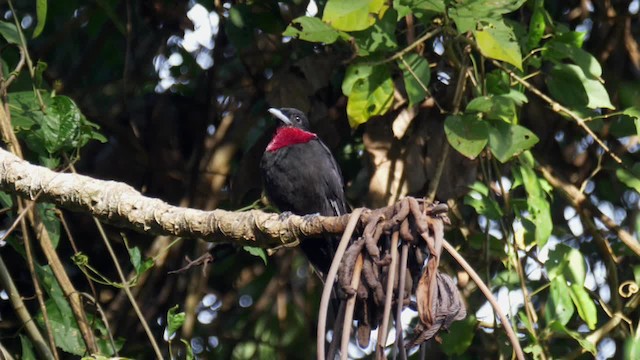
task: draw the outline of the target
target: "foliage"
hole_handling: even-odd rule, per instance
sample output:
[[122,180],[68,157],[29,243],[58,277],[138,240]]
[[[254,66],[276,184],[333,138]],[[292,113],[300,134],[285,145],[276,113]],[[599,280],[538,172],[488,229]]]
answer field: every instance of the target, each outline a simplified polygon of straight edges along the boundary
[[[429,196],[456,204],[447,236],[493,290],[509,312],[526,352],[535,359],[577,357],[584,353],[630,358],[639,352],[637,284],[640,265],[634,243],[640,230],[640,163],[637,153],[640,133],[639,20],[628,1],[567,2],[535,0],[397,0],[242,2],[94,2],[37,0],[3,5],[4,20],[0,21],[1,64],[0,99],[26,159],[62,171],[78,170],[88,175],[124,181],[150,195],[188,207],[239,209],[260,197],[260,181],[255,169],[272,128],[264,110],[270,106],[297,107],[309,113],[312,126],[340,159],[353,206],[381,206],[406,195]],[[2,193],[4,247],[2,257],[41,333],[51,328],[56,347],[65,355],[153,357],[150,338],[157,338],[162,352],[176,357],[311,358],[319,284],[302,258],[288,249],[276,251],[247,247],[242,251],[226,244],[210,249],[190,239],[175,241],[96,227],[85,216],[73,215],[42,202],[33,207],[36,220],[19,214],[28,210],[10,194]],[[430,344],[434,353],[472,358],[512,357],[499,326],[472,282],[459,273],[457,282],[466,298],[469,318],[454,324],[441,344]],[[90,354],[71,303],[39,240],[51,241],[76,292],[89,294],[83,304],[98,352]],[[35,359],[41,352],[15,313],[16,304],[1,300],[3,319],[9,313],[12,343],[4,343],[12,354]],[[206,268],[166,274],[184,266],[183,257],[197,257],[208,251],[215,261]],[[124,291],[131,291],[152,331],[146,335]],[[166,344],[159,335],[165,329],[182,340]],[[35,278],[42,295],[32,300]],[[351,357],[364,357],[369,350],[356,349]],[[122,279],[114,262],[125,268]]]

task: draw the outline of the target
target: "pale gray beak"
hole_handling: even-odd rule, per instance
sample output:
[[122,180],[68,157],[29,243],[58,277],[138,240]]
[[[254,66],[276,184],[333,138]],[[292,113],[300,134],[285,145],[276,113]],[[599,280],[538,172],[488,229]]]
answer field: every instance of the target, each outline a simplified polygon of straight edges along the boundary
[[280,110],[276,108],[272,108],[268,109],[268,112],[281,121],[287,125],[292,125],[292,123],[290,119]]

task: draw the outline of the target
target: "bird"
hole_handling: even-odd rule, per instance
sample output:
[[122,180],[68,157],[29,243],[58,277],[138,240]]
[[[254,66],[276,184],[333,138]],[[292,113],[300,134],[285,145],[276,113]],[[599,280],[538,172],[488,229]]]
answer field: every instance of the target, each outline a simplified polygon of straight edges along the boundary
[[[345,198],[343,178],[337,162],[328,148],[315,133],[310,131],[308,118],[302,111],[292,108],[271,108],[267,111],[280,122],[261,159],[260,166],[265,192],[270,202],[282,212],[288,212],[298,215],[318,214],[324,216],[338,216],[348,213],[349,208]],[[317,239],[303,239],[299,245],[309,261],[322,278],[328,273],[339,240],[334,237]]]

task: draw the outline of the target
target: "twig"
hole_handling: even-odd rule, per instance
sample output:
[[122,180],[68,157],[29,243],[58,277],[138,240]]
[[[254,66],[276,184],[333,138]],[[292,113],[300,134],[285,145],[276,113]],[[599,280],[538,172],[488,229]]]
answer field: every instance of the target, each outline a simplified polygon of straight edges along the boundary
[[360,283],[360,279],[363,263],[363,259],[362,254],[359,254],[356,261],[351,282],[351,286],[356,292],[356,293],[349,297],[347,301],[343,326],[341,342],[341,350],[340,356],[341,360],[346,360],[348,357],[348,348],[351,332],[355,303],[357,298],[357,291]]
[[391,263],[388,270],[387,279],[384,309],[382,323],[380,326],[378,334],[378,341],[376,347],[376,359],[384,359],[384,349],[386,345],[388,327],[390,318],[392,298],[393,298],[393,287],[397,270],[398,258],[398,248],[399,232],[395,230],[392,235],[391,248]]
[[478,275],[473,268],[446,240],[443,240],[443,247],[459,264],[469,275],[487,299],[494,309],[495,313],[499,316],[505,331],[513,347],[517,360],[525,360],[523,352],[517,337],[508,319],[500,307],[497,301],[491,292],[491,291]]
[[317,332],[317,360],[325,360],[325,346],[326,326],[328,307],[333,287],[341,260],[357,224],[364,209],[362,208],[357,208],[352,212],[335,254],[325,281],[325,285],[323,291],[320,304]]
[[574,120],[586,133],[590,135],[607,154],[615,161],[619,164],[622,164],[622,160],[614,153],[610,149],[586,124],[584,119],[569,109],[565,107],[542,92],[510,70],[497,61],[493,60],[492,63],[497,67],[504,71],[515,80],[521,84],[527,89],[541,98],[549,104],[554,112],[559,113],[564,113]]
[[391,62],[396,60],[402,57],[423,43],[441,32],[442,30],[441,28],[437,28],[429,32],[428,32],[419,38],[414,42],[405,48],[401,50],[393,55],[385,59],[375,62],[370,63],[368,64],[374,66],[379,65]]
[[402,311],[404,307],[404,297],[405,287],[408,256],[408,249],[409,245],[403,241],[400,259],[400,268],[397,303],[396,318],[396,343],[394,349],[394,360],[395,360],[397,351],[399,350],[401,360],[407,360],[407,355],[404,345],[403,327],[401,319]]

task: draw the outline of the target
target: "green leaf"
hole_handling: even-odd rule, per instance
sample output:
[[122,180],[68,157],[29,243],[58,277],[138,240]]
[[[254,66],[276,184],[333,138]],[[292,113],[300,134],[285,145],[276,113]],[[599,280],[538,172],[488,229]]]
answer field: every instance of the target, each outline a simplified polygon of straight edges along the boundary
[[465,156],[472,159],[476,157],[484,148],[488,141],[488,128],[486,122],[480,120],[474,117],[466,115],[450,115],[445,120],[445,133],[449,142],[453,148]]
[[464,204],[471,206],[475,209],[478,214],[483,215],[494,220],[500,219],[503,215],[501,208],[496,201],[489,196],[489,189],[482,183],[477,181],[470,186],[470,192],[464,197]]
[[479,30],[474,30],[474,34],[478,46],[482,54],[486,57],[491,58],[509,63],[522,70],[522,56],[518,42],[512,28],[506,25],[502,20],[493,22]]
[[445,10],[445,5],[444,0],[393,0],[393,8],[398,11],[398,19],[402,18],[410,14],[416,14],[416,17],[419,17],[426,12],[443,13]]
[[451,2],[455,5],[448,10],[449,15],[454,21],[458,29],[459,33],[464,33],[468,31],[475,30],[478,23],[483,22],[489,22],[502,19],[501,15],[517,10],[527,1],[525,0],[462,0],[462,1]]
[[267,254],[265,250],[261,248],[257,247],[247,246],[243,246],[243,249],[250,254],[254,256],[258,257],[262,259],[265,265],[267,265]]
[[581,68],[584,74],[593,79],[598,79],[602,74],[602,69],[600,64],[594,56],[588,52],[572,44],[568,44],[554,39],[545,44],[542,53],[544,58],[554,61],[558,63],[566,59],[572,60],[575,64]]
[[32,344],[28,337],[24,336],[26,335],[19,334],[21,346],[21,359],[24,360],[36,360],[36,358]]
[[550,294],[547,300],[546,307],[546,311],[545,315],[550,323],[553,319],[563,325],[567,324],[573,315],[574,313],[574,307],[569,292],[569,288],[564,277],[561,275],[550,281]]
[[619,180],[628,187],[640,192],[640,163],[635,163],[630,170],[625,169],[621,167],[616,169],[615,173]]
[[47,12],[47,0],[36,0],[36,8],[37,24],[35,28],[33,33],[32,38],[37,38],[42,32],[44,28],[46,22]]
[[527,207],[529,213],[525,218],[535,225],[535,241],[539,247],[545,246],[553,230],[553,222],[551,216],[550,204],[545,195],[545,188],[546,184],[542,180],[538,178],[530,164],[526,164],[528,159],[532,155],[526,150],[519,158],[521,165],[516,172],[522,181],[528,194]]
[[142,262],[142,256],[140,251],[138,247],[133,247],[128,249],[130,260],[132,264],[137,275],[139,275],[143,273],[150,268],[153,267],[154,263],[152,259],[147,259]]
[[427,91],[431,75],[429,64],[425,58],[412,52],[398,61],[399,66],[403,73],[403,78],[409,101],[410,106],[413,106],[422,102],[427,95]]
[[[85,344],[83,340],[75,319],[69,305],[65,302],[66,306],[61,308],[59,302],[51,299],[48,299],[45,304],[46,310],[56,346],[68,353],[80,356],[84,354],[86,350]],[[44,322],[42,313],[38,313],[36,319],[40,327],[44,328]]]
[[597,310],[594,302],[591,298],[588,293],[583,286],[576,284],[571,284],[569,287],[570,292],[569,293],[572,300],[575,306],[578,311],[579,316],[585,321],[589,328],[589,329],[594,330],[597,323]]
[[474,315],[471,315],[462,320],[454,322],[448,330],[448,332],[443,332],[441,335],[442,340],[441,349],[448,355],[462,355],[469,347],[473,340],[477,323],[477,320]]
[[636,337],[630,337],[625,341],[624,346],[624,359],[627,360],[640,359],[640,338]]
[[545,264],[545,268],[547,271],[549,278],[552,280],[558,277],[562,277],[563,281],[569,281],[572,285],[574,284],[583,287],[586,276],[586,262],[579,250],[564,244],[557,244],[555,249],[549,252],[549,257]]
[[183,324],[185,320],[185,312],[177,313],[176,312],[180,306],[176,305],[169,309],[167,313],[167,332],[169,340]]
[[330,44],[335,42],[341,35],[341,33],[319,19],[315,17],[302,16],[295,19],[287,27],[283,33],[283,36],[289,36],[310,42],[314,42]]
[[578,108],[587,107],[592,109],[601,108],[614,108],[610,101],[609,96],[604,86],[597,80],[591,79],[586,77],[581,67],[570,64],[556,64],[547,78],[547,85],[552,96],[561,103],[568,106]]
[[508,160],[524,151],[529,149],[539,141],[538,137],[532,132],[523,126],[508,124],[501,121],[496,121],[489,128],[489,146],[491,151],[498,160],[503,163],[507,162]]
[[624,110],[623,114],[628,116],[632,118],[634,122],[636,130],[636,134],[640,136],[640,108],[633,106],[635,107],[630,107]]
[[20,44],[20,39],[19,34],[16,27],[14,23],[9,22],[5,21],[0,21],[0,34],[8,43],[13,44]]
[[195,359],[191,345],[187,340],[183,339],[181,339],[181,342],[184,344],[186,352],[185,356],[185,360],[191,360]]
[[398,46],[395,35],[396,25],[396,11],[392,9],[389,9],[382,18],[374,23],[374,25],[365,30],[352,33],[357,47],[358,56],[367,56],[374,52],[389,51],[395,50]]
[[[393,102],[393,94],[394,88],[393,81],[389,72],[385,66],[380,65],[371,69],[371,75],[366,77],[359,77],[353,84],[348,96],[347,113],[350,126],[354,128],[367,121],[374,116],[385,114],[390,108]],[[351,82],[353,79],[345,77],[344,82]],[[343,91],[346,85],[343,82]]]
[[477,97],[470,101],[466,108],[465,112],[480,112],[486,114],[486,119],[501,120],[510,123],[517,123],[517,115],[516,106],[520,106],[524,103],[528,101],[525,95],[518,91],[514,90],[511,90],[504,94],[483,96]]
[[362,79],[366,79],[370,77],[374,70],[374,67],[370,65],[362,64],[355,63],[348,66],[346,70],[341,89],[344,95],[348,96],[350,95],[354,85],[358,80]]
[[325,6],[322,20],[336,29],[344,31],[356,31],[363,30],[374,24],[377,18],[382,18],[388,7],[386,0],[352,0],[348,1],[338,0],[328,0]]
[[44,224],[45,228],[47,231],[51,240],[53,247],[56,248],[59,242],[60,236],[60,221],[56,214],[56,209],[54,205],[49,203],[37,203],[36,208],[38,215]]
[[557,321],[551,321],[548,327],[551,331],[568,335],[579,343],[582,348],[589,352],[594,356],[596,356],[596,346],[592,343],[584,338],[580,333],[568,329],[561,323]]
[[13,207],[13,201],[12,197],[8,193],[0,191],[0,205],[3,207],[8,208]]
[[526,46],[528,51],[535,49],[540,43],[545,32],[546,26],[545,15],[546,11],[544,8],[544,0],[535,0],[534,8],[529,24],[529,31],[527,37],[527,42]]

